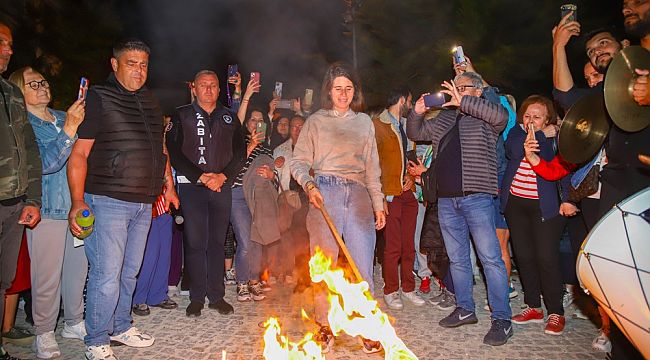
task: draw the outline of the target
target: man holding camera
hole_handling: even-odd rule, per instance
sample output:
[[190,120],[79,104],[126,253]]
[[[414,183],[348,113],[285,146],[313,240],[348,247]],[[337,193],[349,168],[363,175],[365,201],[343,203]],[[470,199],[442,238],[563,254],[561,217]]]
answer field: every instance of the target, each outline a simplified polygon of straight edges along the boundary
[[452,81],[443,83],[443,92],[452,98],[441,106],[456,108],[443,110],[431,121],[423,121],[423,115],[427,109],[424,102],[424,95],[419,98],[407,120],[407,135],[414,141],[432,141],[433,155],[436,162],[436,175],[439,218],[445,244],[450,261],[450,268],[454,282],[457,306],[453,312],[439,322],[440,326],[451,328],[478,322],[473,297],[473,276],[470,255],[470,232],[474,241],[478,257],[483,265],[487,282],[489,303],[492,308],[492,320],[490,329],[483,339],[484,343],[494,346],[503,345],[513,334],[508,296],[508,280],[495,228],[493,198],[497,193],[496,141],[499,134],[506,126],[509,112],[502,106],[480,97],[483,91],[484,83],[480,75],[473,72],[466,72],[459,75]]
[[382,189],[385,195],[384,210],[387,215],[386,227],[384,231],[385,244],[382,268],[384,281],[384,300],[389,308],[399,310],[403,308],[402,297],[418,307],[426,303],[415,291],[415,280],[412,271],[415,258],[414,237],[418,211],[418,203],[413,192],[414,180],[412,176],[406,173],[407,150],[415,148],[407,138],[404,125],[406,121],[404,117],[410,109],[412,96],[409,90],[405,87],[390,90],[388,98],[387,107],[373,121],[380,162]]
[[224,315],[233,313],[233,307],[223,299],[225,294],[224,275],[224,244],[230,217],[232,197],[231,190],[231,182],[237,174],[245,157],[246,147],[241,123],[235,112],[217,103],[220,89],[217,74],[209,70],[201,70],[196,75],[192,84],[192,89],[195,99],[192,103],[178,108],[172,118],[170,131],[167,135],[166,142],[172,165],[178,172],[179,196],[183,202],[183,214],[185,219],[184,234],[184,261],[190,284],[190,301],[185,314],[190,317],[197,317],[201,315],[206,295],[210,301],[209,307]]
[[157,99],[144,85],[147,78],[150,49],[144,42],[136,39],[127,39],[114,44],[111,64],[113,72],[104,83],[91,87],[87,94],[85,119],[78,131],[78,139],[69,158],[68,177],[72,203],[68,218],[71,232],[78,237],[82,232],[75,218],[80,211],[89,208],[95,217],[92,234],[84,240],[86,256],[90,265],[88,276],[86,311],[86,359],[117,359],[110,346],[111,340],[133,347],[148,347],[154,343],[154,338],[132,326],[131,307],[136,278],[141,266],[152,215],[151,206],[165,185],[166,208],[177,199],[167,160],[163,153],[163,117]]

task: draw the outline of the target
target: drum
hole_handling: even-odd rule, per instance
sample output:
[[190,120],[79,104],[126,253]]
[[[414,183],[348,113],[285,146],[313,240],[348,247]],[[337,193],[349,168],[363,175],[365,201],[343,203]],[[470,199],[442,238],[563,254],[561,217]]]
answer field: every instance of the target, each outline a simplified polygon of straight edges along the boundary
[[601,219],[588,235],[581,248],[576,267],[581,286],[599,303],[619,328],[645,357],[650,358],[650,186],[618,204]]

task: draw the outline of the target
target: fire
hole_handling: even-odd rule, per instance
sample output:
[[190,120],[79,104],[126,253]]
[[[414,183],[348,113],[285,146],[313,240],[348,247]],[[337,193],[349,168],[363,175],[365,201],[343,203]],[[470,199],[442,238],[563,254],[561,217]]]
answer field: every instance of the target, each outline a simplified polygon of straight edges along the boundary
[[[385,352],[385,360],[417,360],[416,356],[411,352],[397,335],[386,314],[381,311],[376,300],[374,300],[369,292],[369,285],[364,281],[357,283],[352,283],[345,279],[343,269],[331,269],[331,260],[323,254],[318,248],[309,263],[311,280],[316,283],[324,281],[330,292],[328,298],[330,305],[328,316],[329,325],[335,335],[344,332],[351,336],[361,336],[381,343]],[[320,347],[312,340],[313,334],[308,333],[302,341],[296,344],[288,342],[285,336],[280,336],[280,328],[276,318],[270,318],[265,324],[266,330],[264,336],[265,343],[264,356],[266,360],[285,359],[324,359],[320,351]],[[315,345],[315,353],[306,352]]]
[[321,352],[320,346],[313,340],[313,333],[307,333],[301,342],[295,343],[289,342],[286,336],[280,335],[280,326],[277,318],[271,317],[263,324],[266,329],[264,336],[264,341],[265,345],[263,353],[264,358],[268,360],[288,359],[289,360],[325,360]]

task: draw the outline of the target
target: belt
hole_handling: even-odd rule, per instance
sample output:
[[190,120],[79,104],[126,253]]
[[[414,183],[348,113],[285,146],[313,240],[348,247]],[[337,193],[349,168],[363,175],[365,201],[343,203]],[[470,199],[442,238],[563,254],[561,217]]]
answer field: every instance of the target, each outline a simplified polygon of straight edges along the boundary
[[5,206],[13,206],[18,204],[22,202],[26,199],[26,196],[24,194],[23,196],[7,199],[4,200],[0,200],[0,205]]

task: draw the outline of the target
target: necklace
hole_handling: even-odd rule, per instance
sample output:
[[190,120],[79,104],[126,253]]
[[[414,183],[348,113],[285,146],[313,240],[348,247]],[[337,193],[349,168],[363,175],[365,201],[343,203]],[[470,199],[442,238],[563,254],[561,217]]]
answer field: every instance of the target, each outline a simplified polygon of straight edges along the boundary
[[335,116],[339,118],[342,118],[346,116],[348,111],[347,109],[343,114],[342,114],[337,111],[338,110],[332,109]]

